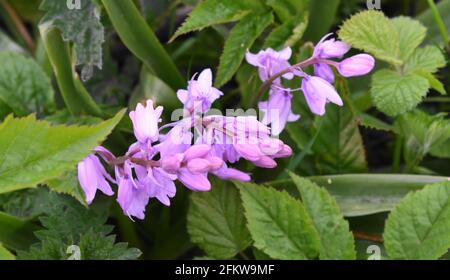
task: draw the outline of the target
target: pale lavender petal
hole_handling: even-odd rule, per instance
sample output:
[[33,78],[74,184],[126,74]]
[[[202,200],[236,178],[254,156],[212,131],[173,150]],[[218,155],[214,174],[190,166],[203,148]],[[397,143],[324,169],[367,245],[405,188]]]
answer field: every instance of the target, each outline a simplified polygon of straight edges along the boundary
[[334,83],[335,77],[333,71],[330,66],[324,63],[317,63],[319,64],[314,64],[314,71],[315,75],[320,77],[324,79],[330,83]]
[[345,77],[349,77],[360,76],[365,75],[372,71],[375,65],[375,59],[371,56],[367,54],[359,54],[354,56],[353,56],[344,60],[339,63],[338,70],[341,75]]
[[181,169],[178,175],[178,178],[182,184],[186,186],[188,188],[194,191],[208,191],[211,189],[211,185],[208,179],[206,174],[193,174],[186,169]]
[[211,150],[211,146],[206,144],[200,144],[198,145],[194,145],[192,146],[184,153],[186,162],[187,161],[189,161],[195,158],[198,158],[206,156]]

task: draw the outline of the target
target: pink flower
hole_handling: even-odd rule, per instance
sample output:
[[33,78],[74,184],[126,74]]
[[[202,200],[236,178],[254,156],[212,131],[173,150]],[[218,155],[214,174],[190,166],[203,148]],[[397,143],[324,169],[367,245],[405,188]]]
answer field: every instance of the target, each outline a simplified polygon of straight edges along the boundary
[[375,65],[375,59],[371,56],[367,54],[359,54],[354,56],[353,56],[344,60],[340,62],[337,68],[340,74],[345,77],[349,77],[360,76],[365,75],[372,71]]
[[[278,52],[270,48],[261,51],[256,54],[253,54],[249,52],[246,53],[246,59],[248,63],[254,66],[258,67],[260,79],[264,81],[268,80],[272,76],[290,67],[289,60],[292,54],[291,48],[287,47],[286,48]],[[287,73],[282,76],[287,79],[291,79],[295,76],[291,73]],[[280,82],[278,78],[276,82]]]
[[130,112],[129,116],[133,123],[134,133],[139,142],[143,144],[150,142],[154,142],[158,140],[159,135],[158,124],[161,120],[160,118],[163,110],[163,107],[160,106],[155,109],[153,107],[153,100],[147,100],[146,107],[139,103],[137,106],[135,111]]
[[302,90],[305,96],[308,105],[312,112],[317,115],[321,116],[325,114],[325,107],[327,102],[331,102],[339,106],[343,106],[342,100],[338,94],[333,86],[325,80],[319,77],[311,76],[304,76],[302,83]]

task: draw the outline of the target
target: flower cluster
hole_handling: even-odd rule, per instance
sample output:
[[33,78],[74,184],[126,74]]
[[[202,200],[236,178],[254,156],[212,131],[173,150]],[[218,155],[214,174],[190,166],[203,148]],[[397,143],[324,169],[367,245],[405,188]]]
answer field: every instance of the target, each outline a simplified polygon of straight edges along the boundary
[[[126,215],[140,219],[145,218],[145,208],[151,198],[155,198],[165,205],[170,206],[170,199],[176,195],[175,181],[177,180],[192,191],[209,191],[212,187],[207,177],[210,173],[224,180],[250,181],[250,175],[228,166],[243,158],[260,167],[273,168],[277,165],[274,159],[292,155],[292,150],[280,140],[271,137],[269,128],[260,122],[253,116],[228,117],[217,115],[202,116],[223,93],[212,86],[212,70],[206,69],[197,77],[189,81],[187,90],[179,90],[176,94],[184,106],[184,116],[181,120],[159,127],[163,110],[161,106],[155,108],[152,101],[148,100],[145,105],[139,104],[129,115],[137,142],[131,145],[124,156],[116,157],[104,147],[97,147],[94,152],[78,164],[78,176],[80,184],[86,195],[86,203],[91,203],[95,196],[97,189],[111,197],[113,193],[110,183],[118,184],[117,200]],[[101,163],[101,159],[114,169],[114,176],[110,175]],[[166,128],[171,128],[166,134],[159,133]],[[194,139],[193,129],[198,136]]]
[[[302,78],[301,88],[310,109],[314,114],[321,116],[325,114],[326,103],[331,102],[339,106],[343,106],[343,101],[332,85],[335,79],[334,72],[330,66],[334,67],[341,76],[346,77],[350,77],[366,75],[373,69],[375,62],[374,58],[367,54],[359,54],[338,62],[330,59],[340,59],[350,50],[351,46],[343,42],[330,38],[331,34],[328,34],[315,46],[312,57],[304,61],[291,66],[289,62],[292,52],[290,48],[288,47],[278,52],[270,48],[254,54],[247,52],[246,57],[247,62],[252,65],[258,67],[259,77],[266,85],[270,86],[269,100],[259,103],[259,109],[266,113],[262,122],[267,125],[272,123],[272,131],[276,136],[283,130],[287,122],[292,122],[298,120],[300,116],[293,114],[291,110],[292,90],[282,86],[281,77],[290,80],[296,76]],[[301,69],[312,65],[314,68],[314,74],[312,77]],[[274,127],[274,121],[279,122]]]

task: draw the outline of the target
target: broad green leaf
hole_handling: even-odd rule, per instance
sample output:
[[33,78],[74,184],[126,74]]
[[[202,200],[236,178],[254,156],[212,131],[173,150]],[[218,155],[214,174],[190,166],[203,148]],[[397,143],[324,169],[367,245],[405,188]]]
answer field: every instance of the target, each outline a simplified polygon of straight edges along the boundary
[[361,12],[353,16],[342,25],[338,33],[339,38],[356,48],[361,49],[372,54],[379,59],[386,61],[392,64],[402,64],[402,60],[399,58],[400,46],[399,35],[393,23],[381,12],[372,10]]
[[304,36],[306,40],[314,42],[318,42],[323,36],[329,32],[332,27],[336,22],[336,20],[341,2],[341,0],[313,0],[310,1],[309,10],[310,18],[308,26]]
[[[430,9],[428,9],[416,18],[423,23],[428,29],[426,40],[427,43],[432,44],[439,43],[442,47],[444,44],[443,39],[440,33],[439,28]],[[446,27],[447,32],[450,32],[450,0],[442,0],[436,5],[440,15],[443,20]]]
[[15,256],[4,247],[3,247],[1,243],[0,244],[0,260],[15,260]]
[[322,174],[356,173],[367,171],[367,165],[364,147],[361,135],[359,131],[357,120],[352,110],[351,102],[347,97],[349,93],[347,88],[344,82],[338,82],[337,87],[338,91],[343,95],[345,104],[343,108],[333,105],[327,105],[327,114],[321,118],[317,118],[315,124],[316,129],[320,128],[320,132],[317,137],[313,146],[319,171]]
[[[345,217],[353,217],[369,215],[384,212],[391,211],[400,201],[409,192],[422,189],[425,185],[442,182],[448,180],[448,177],[416,175],[377,174],[376,174],[349,174],[345,175],[337,175],[308,177],[308,179],[320,186],[325,187],[330,194],[335,198]],[[271,186],[287,191],[294,197],[298,195],[296,187],[291,180],[280,180],[267,183]]]
[[290,176],[300,192],[302,201],[320,237],[320,250],[319,257],[323,260],[333,260],[355,259],[356,255],[353,237],[349,229],[349,224],[344,218],[334,198],[324,189],[306,179],[300,177],[290,172]]
[[446,95],[447,94],[444,86],[433,74],[424,70],[420,69],[416,70],[415,69],[414,73],[423,77],[427,79],[429,83],[430,87],[438,92],[442,95]]
[[231,79],[238,69],[245,55],[245,53],[267,26],[273,22],[273,17],[272,13],[267,13],[261,15],[249,14],[236,24],[230,32],[226,41],[223,52],[221,56],[217,76],[215,84],[218,88]]
[[426,35],[426,29],[419,21],[412,19],[408,17],[401,16],[395,18],[391,20],[399,36],[399,44],[400,48],[399,57],[401,60],[406,61],[420,44],[422,43]]
[[219,259],[228,259],[232,258],[238,253],[245,250],[251,243],[250,233],[246,227],[246,223],[238,190],[232,185],[226,182],[216,180],[211,191],[202,193],[193,193],[191,196],[191,202],[188,214],[188,231],[191,237],[192,241],[205,251],[207,255]]
[[431,46],[424,46],[426,47],[416,49],[412,55],[406,62],[404,66],[405,72],[411,72],[420,69],[432,73],[438,72],[438,69],[443,67],[447,64],[444,56],[442,52],[438,47],[429,45]]
[[398,131],[405,139],[404,155],[407,166],[410,169],[418,165],[423,158],[432,148],[443,144],[450,139],[450,120],[445,120],[445,114],[440,114],[432,116],[417,110],[404,115],[399,118],[397,122]]
[[245,52],[250,48],[253,43],[269,24],[273,22],[273,16],[271,12],[266,14],[258,15],[250,14],[245,17],[235,25],[228,35],[222,54],[220,57],[220,62],[215,83],[216,87],[220,87],[231,79],[236,72],[245,56]]
[[308,25],[308,21],[309,17],[307,11],[301,15],[292,18],[281,25],[273,29],[266,39],[264,46],[266,48],[270,47],[277,50],[286,47],[291,47],[301,39]]
[[40,23],[42,25],[48,25],[56,27],[61,30],[64,40],[74,43],[74,48],[76,56],[76,65],[83,65],[81,76],[82,80],[87,80],[91,78],[93,74],[93,67],[102,68],[102,45],[104,41],[104,29],[100,19],[100,13],[93,1],[79,1],[80,7],[68,7],[67,1],[55,0],[44,0],[41,4],[40,9],[46,12]]
[[313,259],[318,256],[320,245],[319,237],[302,203],[285,192],[280,192],[268,187],[251,184],[247,184],[237,183],[242,197],[249,230],[254,241],[254,246],[273,258],[278,259]]
[[39,188],[27,189],[6,193],[0,195],[0,210],[8,214],[19,218],[26,219],[32,219],[38,216],[43,213],[43,207],[47,204],[49,191],[48,189],[41,187],[37,187]]
[[429,86],[428,80],[421,76],[410,73],[403,75],[397,72],[390,70],[384,69],[376,72],[372,77],[371,93],[372,99],[376,107],[382,112],[390,116],[396,116],[414,109],[422,100],[422,98],[426,96]]
[[16,53],[6,52],[0,52],[0,59],[1,63],[0,68],[0,100],[6,104],[16,115],[23,116],[33,112],[40,114],[53,107],[54,99],[54,93],[51,85],[50,80],[38,64],[33,60]]
[[441,144],[436,145],[430,149],[430,154],[436,157],[443,158],[450,158],[450,139]]
[[66,194],[72,196],[82,204],[87,206],[84,193],[81,188],[78,181],[76,169],[65,172],[62,176],[50,180],[46,182],[47,186],[52,190],[58,193]]
[[274,10],[276,14],[281,20],[283,22],[289,21],[291,18],[295,17],[304,12],[308,10],[310,2],[310,0],[266,0],[266,4]]
[[33,223],[33,222],[16,217],[0,211],[0,242],[6,247],[10,249],[16,250],[23,250],[28,248],[36,239],[32,233],[36,230],[40,228]]
[[394,259],[437,259],[446,253],[450,247],[450,181],[427,186],[422,190],[417,192],[411,193],[392,211],[387,220],[384,235],[386,249],[389,256]]
[[10,116],[0,125],[0,158],[0,193],[4,193],[16,190],[34,187],[37,183],[42,183],[61,176],[63,172],[73,169],[79,161],[89,154],[91,150],[101,143],[117,124],[125,113],[123,109],[113,118],[94,126],[63,126],[65,125],[51,126],[47,121],[37,121],[33,115],[23,118],[16,119]]
[[393,131],[394,127],[391,125],[369,114],[364,113],[360,113],[357,118],[359,125],[367,128],[385,131]]
[[236,21],[242,18],[252,10],[252,1],[219,0],[205,0],[196,6],[189,15],[187,19],[171,38],[170,41],[172,41],[179,36],[186,33],[203,29],[203,28],[219,24]]

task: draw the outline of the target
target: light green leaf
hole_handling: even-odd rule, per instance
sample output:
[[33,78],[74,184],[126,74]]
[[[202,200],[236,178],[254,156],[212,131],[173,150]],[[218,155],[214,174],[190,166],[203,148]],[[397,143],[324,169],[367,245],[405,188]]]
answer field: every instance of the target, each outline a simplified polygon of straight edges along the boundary
[[423,190],[409,194],[391,213],[386,222],[384,235],[385,245],[388,255],[394,259],[437,259],[446,253],[450,247],[450,181],[427,186]]
[[372,54],[379,59],[386,61],[392,64],[402,64],[402,60],[399,58],[400,46],[399,35],[393,23],[381,12],[372,10],[361,12],[353,16],[342,25],[338,33],[339,38],[356,48],[361,49]]
[[84,193],[81,188],[78,181],[77,174],[76,170],[74,169],[64,173],[62,176],[52,179],[46,182],[47,186],[52,190],[58,193],[66,194],[72,196],[82,204],[87,206]]
[[17,115],[22,116],[34,112],[40,114],[54,106],[54,93],[50,81],[48,77],[37,63],[33,60],[16,53],[6,52],[0,53],[0,100],[6,104]]
[[349,229],[349,224],[344,218],[334,198],[324,189],[306,179],[300,177],[292,173],[289,174],[300,192],[302,201],[320,237],[320,252],[319,257],[323,260],[351,260],[356,258],[356,254],[353,237]]
[[245,224],[246,223],[238,190],[234,186],[229,183],[215,179],[211,192],[195,193],[191,194],[191,202],[188,214],[188,231],[191,237],[192,241],[205,251],[207,255],[217,259],[228,259],[232,258],[238,253],[244,250],[250,245],[251,241],[250,234]]
[[427,79],[429,83],[430,87],[438,92],[442,95],[447,95],[444,85],[431,73],[421,69],[418,69],[414,71],[414,73],[423,77]]
[[292,18],[281,25],[273,29],[266,39],[264,44],[264,48],[270,47],[277,50],[286,47],[291,47],[301,39],[308,25],[308,19],[309,21],[308,13],[305,12],[301,15]]
[[424,46],[426,47],[416,49],[412,55],[406,62],[404,66],[405,72],[409,72],[414,71],[420,69],[432,73],[438,72],[438,69],[443,67],[447,64],[444,56],[442,52],[438,47],[434,46]]
[[436,157],[443,158],[450,158],[450,139],[441,144],[436,145],[430,149],[430,154]]
[[91,150],[101,143],[117,124],[121,119],[125,111],[123,109],[113,118],[94,126],[63,126],[65,125],[51,126],[47,121],[37,121],[33,115],[23,118],[18,119],[10,116],[0,125],[0,157],[0,193],[4,193],[12,191],[36,186],[36,184],[44,182],[62,175],[63,172],[75,168],[77,163],[90,153]]
[[273,22],[273,15],[270,13],[260,15],[250,14],[245,17],[238,23],[231,30],[225,43],[224,50],[221,56],[217,76],[215,84],[218,88],[231,79],[238,69],[245,55],[245,53],[251,46],[257,38],[264,30],[267,26]]
[[420,44],[422,43],[426,35],[427,29],[418,21],[405,16],[401,16],[395,18],[391,20],[393,25],[396,29],[399,36],[399,44],[400,48],[399,57],[401,60],[406,61]]
[[396,116],[414,109],[422,100],[422,98],[426,96],[429,86],[428,80],[421,76],[410,73],[403,75],[391,70],[384,69],[378,71],[373,75],[372,80],[371,93],[372,99],[376,107],[382,112],[390,116]]
[[198,4],[189,15],[187,19],[171,38],[170,41],[172,41],[179,36],[186,33],[203,29],[203,28],[219,24],[236,21],[242,18],[250,12],[252,8],[252,1],[219,0],[206,0]]
[[[378,213],[391,211],[400,201],[409,192],[422,189],[425,185],[442,182],[448,180],[448,177],[415,175],[381,174],[348,174],[344,175],[335,175],[308,177],[309,180],[325,188],[336,200],[345,217],[353,217],[370,215]],[[296,187],[291,180],[270,181],[269,185],[287,191],[296,198],[298,194]]]
[[39,8],[46,12],[40,23],[42,25],[50,25],[59,28],[63,35],[63,39],[74,43],[74,48],[76,56],[76,65],[83,65],[81,76],[82,80],[86,80],[91,78],[93,74],[93,67],[102,68],[102,45],[104,41],[104,29],[100,19],[100,14],[94,2],[95,1],[79,1],[80,5],[79,9],[75,7],[71,9],[67,6],[67,1],[55,0],[44,0]]
[[367,128],[385,131],[392,131],[394,130],[393,126],[369,114],[364,113],[360,113],[357,118],[359,125]]
[[3,247],[1,243],[0,244],[0,260],[15,260],[15,256],[4,247]]
[[242,197],[249,229],[252,237],[255,242],[254,246],[273,258],[278,259],[315,259],[318,255],[320,244],[319,237],[302,203],[285,192],[281,192],[267,187],[250,184],[237,183]]

